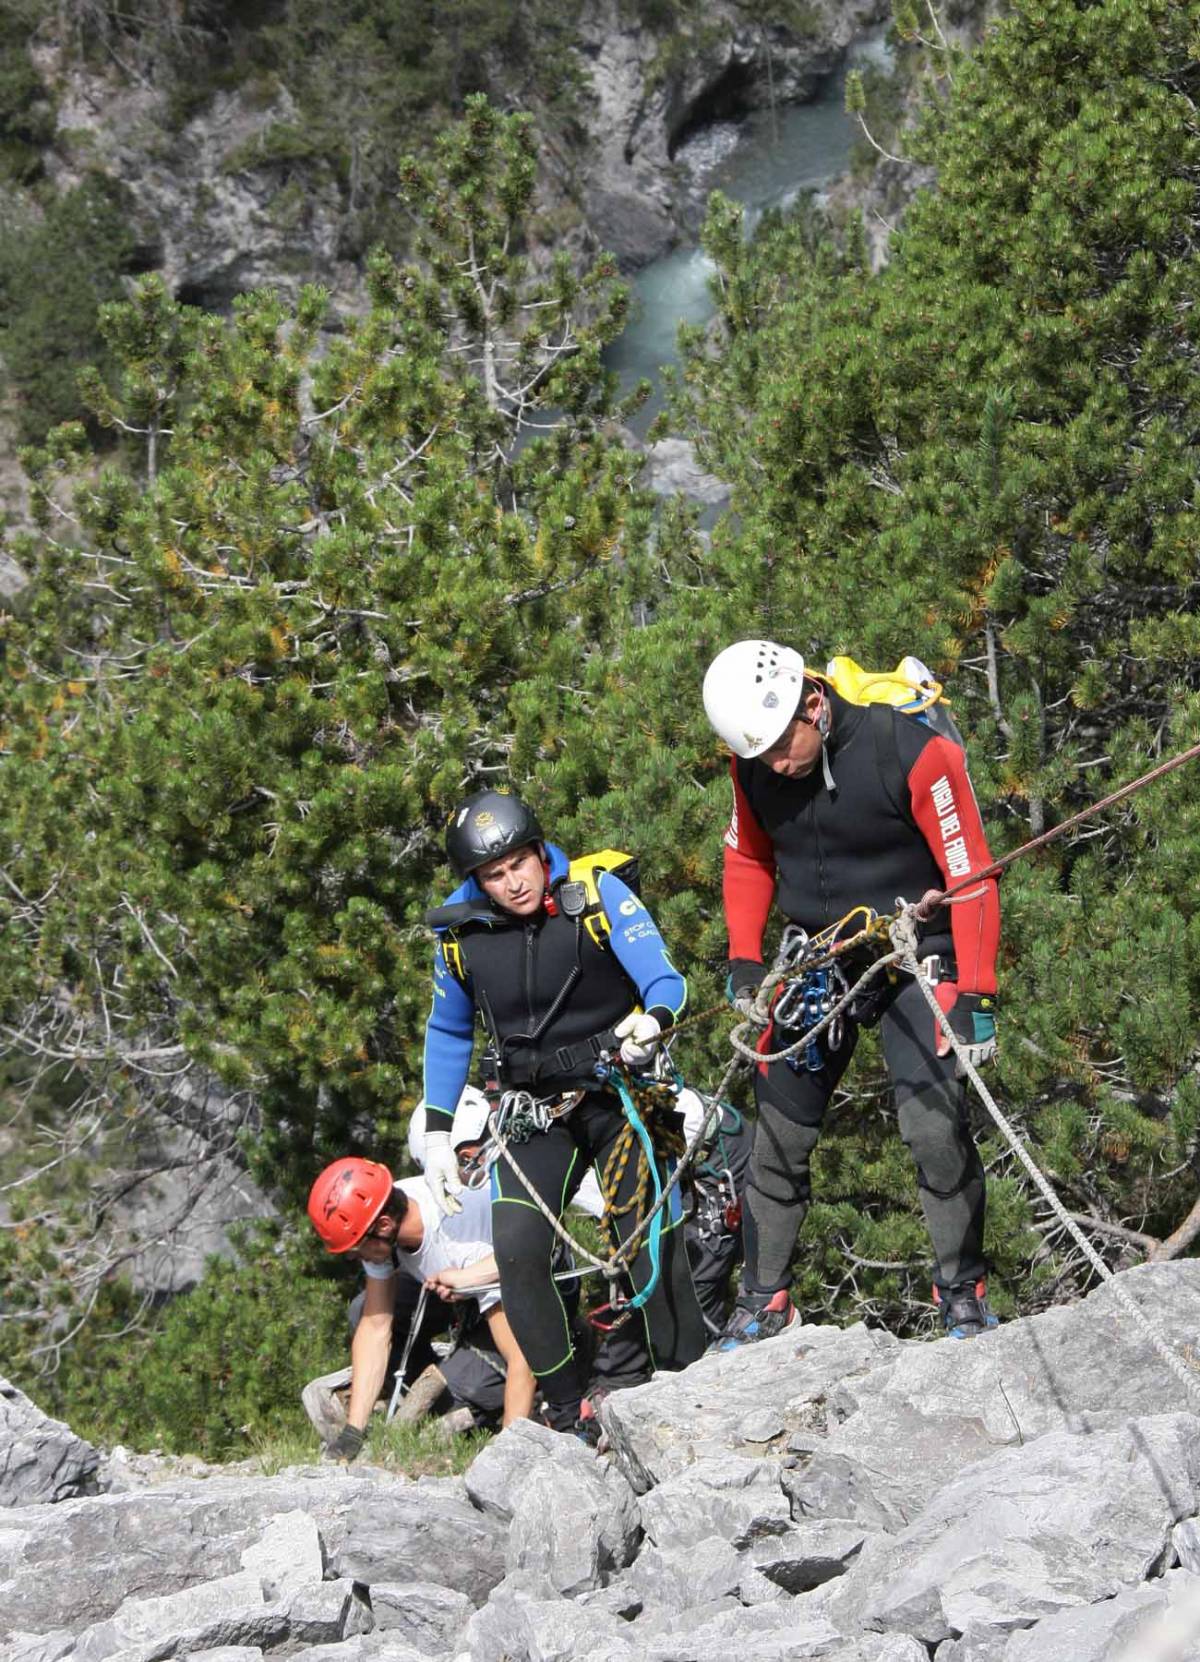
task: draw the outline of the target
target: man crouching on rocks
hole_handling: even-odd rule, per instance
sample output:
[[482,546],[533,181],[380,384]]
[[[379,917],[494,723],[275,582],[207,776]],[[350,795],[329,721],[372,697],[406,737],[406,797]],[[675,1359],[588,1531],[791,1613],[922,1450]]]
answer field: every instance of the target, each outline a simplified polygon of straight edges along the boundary
[[[503,1425],[531,1414],[536,1381],[512,1334],[501,1303],[496,1266],[491,1243],[490,1196],[486,1188],[464,1189],[460,1213],[442,1215],[422,1176],[395,1181],[383,1164],[349,1156],[326,1167],[311,1187],[307,1210],[314,1227],[329,1251],[352,1254],[361,1260],[368,1280],[351,1347],[350,1393],[345,1425],[327,1442],[326,1453],[334,1459],[353,1460],[363,1447],[369,1419],[393,1363],[393,1328],[398,1306],[415,1321],[416,1296],[422,1285],[442,1300],[477,1300],[478,1323],[488,1334],[460,1345],[464,1362],[477,1372],[487,1364],[480,1361],[480,1343],[497,1354],[496,1376],[503,1374]],[[457,1351],[432,1371],[435,1398],[446,1390],[471,1401],[470,1386],[457,1393],[449,1371]],[[430,1354],[424,1321],[417,1343],[424,1339],[424,1355],[406,1357],[410,1370]]]

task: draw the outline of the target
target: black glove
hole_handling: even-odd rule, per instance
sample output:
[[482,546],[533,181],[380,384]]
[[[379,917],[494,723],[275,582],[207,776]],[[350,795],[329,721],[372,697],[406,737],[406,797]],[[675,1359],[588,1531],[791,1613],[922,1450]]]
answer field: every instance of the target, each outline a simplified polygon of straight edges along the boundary
[[[976,1069],[992,1058],[996,1049],[996,1021],[998,1010],[998,1000],[995,994],[983,994],[957,991],[953,983],[939,983],[936,990],[939,1004],[945,1012],[956,1037],[965,1048],[968,1060]],[[944,1057],[952,1048],[939,1025],[937,1032],[937,1054]]]
[[365,1442],[365,1432],[351,1425],[347,1424],[333,1441],[327,1444],[324,1452],[327,1459],[347,1464],[353,1461],[361,1451]]
[[755,1007],[755,997],[766,974],[766,966],[759,962],[741,959],[730,959],[726,988],[726,995],[733,1008],[745,1019],[751,1020],[760,1026],[766,1026],[766,1019],[758,1014]]

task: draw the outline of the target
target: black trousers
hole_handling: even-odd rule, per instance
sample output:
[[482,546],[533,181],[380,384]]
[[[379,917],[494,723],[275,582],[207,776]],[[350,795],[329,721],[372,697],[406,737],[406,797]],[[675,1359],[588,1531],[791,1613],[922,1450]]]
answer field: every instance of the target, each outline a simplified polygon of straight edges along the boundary
[[[430,1364],[436,1364],[446,1381],[452,1404],[469,1406],[485,1419],[492,1419],[502,1412],[505,1388],[504,1362],[491,1354],[491,1341],[487,1324],[473,1300],[468,1306],[452,1305],[430,1293],[409,1356],[405,1372],[405,1385],[411,1385]],[[391,1346],[383,1395],[391,1394],[417,1310],[421,1287],[413,1278],[399,1273],[396,1277]],[[363,1290],[352,1300],[348,1311],[351,1341],[361,1319],[366,1294]],[[433,1348],[432,1339],[450,1334],[454,1330],[455,1346],[443,1357]]]
[[[885,1060],[893,1086],[901,1136],[915,1158],[922,1209],[934,1252],[936,1280],[948,1287],[984,1276],[985,1178],[966,1115],[966,1085],[955,1077],[955,1057],[937,1057],[933,1018],[915,981],[906,976],[887,998],[879,1021]],[[757,1122],[744,1208],[747,1291],[774,1292],[789,1284],[791,1256],[810,1201],[810,1161],[831,1095],[849,1064],[857,1041],[858,1026],[848,1019],[842,1044],[818,1071],[794,1070],[784,1060],[760,1067],[756,1076]],[[772,1027],[767,1033],[764,1049],[785,1049],[798,1035]]]
[[[573,1345],[569,1313],[551,1273],[556,1234],[502,1157],[492,1168],[493,1236],[504,1308],[515,1337],[548,1400],[560,1403],[581,1398],[587,1381]],[[625,1124],[616,1094],[602,1088],[590,1092],[568,1116],[523,1143],[509,1145],[513,1158],[552,1213],[560,1219],[590,1165],[603,1167]],[[691,1277],[678,1208],[667,1203],[661,1240],[661,1273],[655,1290],[626,1326],[636,1326],[655,1369],[679,1370],[702,1354],[708,1337]],[[646,1235],[629,1270],[636,1291],[649,1285],[653,1269]],[[635,1189],[638,1161],[631,1153],[617,1191],[618,1206],[628,1200]],[[632,1212],[617,1218],[612,1230],[618,1243],[631,1234],[636,1222]]]

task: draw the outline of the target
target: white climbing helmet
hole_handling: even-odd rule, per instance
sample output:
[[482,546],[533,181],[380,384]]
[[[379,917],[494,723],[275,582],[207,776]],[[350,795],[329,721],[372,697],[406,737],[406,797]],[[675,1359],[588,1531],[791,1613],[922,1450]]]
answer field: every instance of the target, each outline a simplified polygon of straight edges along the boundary
[[451,1146],[455,1149],[465,1144],[482,1143],[488,1137],[488,1122],[491,1106],[483,1092],[469,1085],[464,1088],[454,1115],[451,1131]]
[[779,739],[797,712],[805,673],[804,657],[792,649],[764,640],[743,640],[726,647],[710,664],[703,683],[704,709],[713,728],[737,756],[747,759],[759,756]]

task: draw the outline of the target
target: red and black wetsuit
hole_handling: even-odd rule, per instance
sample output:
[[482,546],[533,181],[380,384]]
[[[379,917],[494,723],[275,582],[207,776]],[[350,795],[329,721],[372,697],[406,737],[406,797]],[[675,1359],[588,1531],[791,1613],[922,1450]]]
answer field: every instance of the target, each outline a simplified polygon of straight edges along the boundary
[[[899,896],[914,902],[929,888],[945,888],[989,864],[990,857],[962,748],[925,725],[886,706],[856,706],[828,691],[832,725],[826,749],[835,788],[829,789],[821,766],[802,778],[781,777],[760,761],[733,758],[734,809],[725,844],[724,896],[732,964],[761,963],[763,936],[773,898],[787,918],[814,934],[862,904],[890,913]],[[918,988],[905,978],[882,1000],[881,1033],[903,1135],[917,1161],[922,1200],[942,1286],[953,1286],[983,1275],[984,1175],[965,1121],[963,1088],[954,1076],[954,1059],[937,1057],[934,1024]],[[761,1067],[756,1085],[760,1119],[747,1195],[747,1288],[771,1292],[787,1284],[790,1255],[809,1200],[809,1160],[830,1095],[850,1060],[858,1027],[849,1021],[843,1042],[819,1071],[796,1070],[782,1062]],[[940,957],[943,979],[963,992],[994,993],[1000,907],[994,878],[934,918],[922,935],[922,954]],[[768,1031],[762,1049],[778,1050],[795,1035]]]

